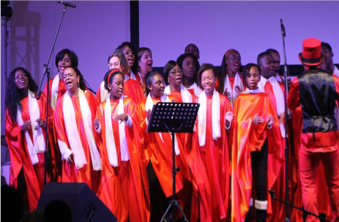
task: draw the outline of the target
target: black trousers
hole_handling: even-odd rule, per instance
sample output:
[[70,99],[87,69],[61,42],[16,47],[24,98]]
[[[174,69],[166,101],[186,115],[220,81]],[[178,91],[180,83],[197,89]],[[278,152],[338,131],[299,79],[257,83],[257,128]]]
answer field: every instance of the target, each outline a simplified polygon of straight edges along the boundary
[[266,140],[263,145],[261,151],[257,151],[251,152],[251,156],[252,174],[252,183],[255,184],[256,190],[256,194],[257,200],[259,200],[263,201],[267,200],[267,169],[268,151],[268,147],[267,140]]

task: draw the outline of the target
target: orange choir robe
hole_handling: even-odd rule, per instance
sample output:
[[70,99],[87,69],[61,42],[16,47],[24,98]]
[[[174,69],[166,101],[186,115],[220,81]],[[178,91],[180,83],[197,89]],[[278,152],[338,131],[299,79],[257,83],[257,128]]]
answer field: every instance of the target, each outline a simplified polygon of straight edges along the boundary
[[[62,182],[69,182],[86,183],[96,194],[100,184],[100,171],[94,171],[92,165],[89,145],[87,139],[84,127],[80,106],[79,100],[79,96],[73,96],[71,98],[74,109],[77,127],[80,137],[86,158],[87,162],[81,169],[77,169],[74,163],[70,164],[64,159],[62,159]],[[54,123],[56,132],[57,139],[65,143],[70,151],[71,149],[69,143],[64,120],[63,109],[63,103],[64,95],[58,101],[55,109],[54,116]],[[99,104],[93,94],[87,91],[84,93],[91,112],[92,123],[94,121],[96,110]],[[95,139],[98,149],[100,149],[101,145],[101,139],[98,134],[94,133]],[[93,123],[93,132],[95,132],[94,125]]]
[[[220,99],[220,127],[221,137],[213,141],[212,130],[212,96],[206,96],[206,143],[203,147],[199,145],[198,152],[206,172],[208,172],[207,177],[208,183],[210,187],[204,189],[210,189],[210,193],[207,200],[201,203],[206,211],[204,217],[209,218],[213,221],[226,221],[230,196],[229,193],[230,184],[229,163],[229,151],[227,135],[225,127],[225,116],[228,111],[232,111],[231,105],[226,96],[219,93]],[[199,136],[198,127],[196,127],[197,131],[197,137]],[[198,97],[194,102],[199,102]],[[197,121],[198,123],[199,116],[198,114]]]
[[[128,77],[129,76],[125,75],[124,87],[124,91],[123,94],[131,98],[135,103],[139,103],[140,102],[145,98],[144,93],[141,87],[137,81]],[[105,89],[104,84],[104,80],[100,85],[97,91],[96,97],[97,99],[100,103],[104,102],[107,98],[109,94],[109,92]]]
[[[285,183],[286,179],[286,174],[285,165],[279,166],[277,166],[273,164],[269,164],[273,167],[277,167],[277,169],[275,169],[280,171],[276,181],[272,188],[275,192],[277,198],[284,199],[285,199],[286,195]],[[278,221],[276,222],[283,221],[286,217],[285,206],[286,205],[277,201],[272,202],[272,212],[274,212],[274,214],[268,215],[268,221]],[[266,95],[267,93],[275,110],[277,115],[278,115],[277,103],[285,103],[285,101],[276,101],[272,84],[268,81],[267,81],[264,88]],[[284,140],[286,139],[281,136],[281,142],[282,140],[280,151],[282,156],[286,155],[285,154],[285,147],[286,141]],[[280,123],[285,124],[285,115],[281,115],[283,116],[278,117]],[[285,95],[285,91],[283,83],[279,82],[278,83],[282,91],[283,95]],[[269,154],[268,157],[268,162],[273,161],[273,163],[274,163],[274,156],[273,156]]]
[[[146,119],[147,117],[145,108],[146,102],[146,98],[140,103],[138,104],[138,108],[137,112],[139,121],[139,133],[141,137],[142,145],[144,148],[144,154],[146,159],[145,164],[145,168],[150,160],[153,167],[163,191],[166,197],[170,197],[173,193],[172,182],[172,139],[170,133],[159,133],[155,132],[149,133],[147,131],[147,126]],[[187,163],[183,154],[184,152],[180,140],[177,140],[180,152],[180,155],[176,155],[175,160],[176,166],[180,166],[180,170],[176,176],[176,185],[175,189],[177,194],[184,186],[184,181],[187,177],[188,179],[189,171]],[[153,104],[161,102],[160,98],[158,99],[152,98]],[[169,100],[172,100],[171,96]]]
[[[240,93],[235,102],[234,107],[235,120],[233,121],[234,125],[234,132],[232,156],[232,194],[231,203],[232,207],[231,212],[232,222],[244,221],[247,213],[249,209],[249,205],[252,192],[252,183],[251,154],[252,151],[259,151],[267,138],[268,144],[268,154],[273,156],[272,160],[267,162],[267,190],[271,189],[277,178],[279,171],[278,169],[284,164],[284,156],[282,156],[280,151],[281,143],[281,136],[278,118],[269,97],[266,93],[258,93],[254,94],[246,93]],[[258,113],[265,121],[261,124],[253,124],[252,119]],[[275,123],[272,125],[272,129],[267,129],[266,122],[269,115],[272,115]],[[270,195],[267,196],[268,204],[267,214],[272,214]],[[271,167],[272,163],[277,167]]]
[[[99,196],[100,198],[118,219],[118,221],[134,221],[147,222],[150,218],[150,206],[148,180],[146,169],[142,163],[143,153],[141,149],[139,135],[135,118],[136,118],[136,105],[131,98],[127,97],[123,98],[124,109],[124,113],[128,114],[132,120],[133,123],[131,127],[125,126],[125,134],[128,146],[129,160],[122,162],[121,157],[119,127],[118,121],[105,122],[105,109],[106,101],[104,102],[98,107],[96,115],[100,122],[101,128],[100,134],[103,142],[103,146],[101,150],[101,154],[103,161],[103,169],[104,177],[102,186]],[[106,124],[112,124],[118,160],[118,166],[114,167],[110,164],[106,142]],[[118,115],[118,110],[119,100],[111,100],[112,119],[113,118]]]
[[[9,150],[11,166],[10,169],[10,180],[9,184],[16,189],[18,188],[18,177],[21,170],[23,170],[23,173],[27,189],[27,193],[29,210],[31,212],[37,207],[38,201],[42,190],[44,185],[44,176],[45,162],[44,153],[39,153],[37,154],[39,161],[37,164],[33,165],[30,158],[24,134],[21,130],[17,123],[10,116],[7,109],[5,112],[5,138],[7,142]],[[22,108],[21,113],[23,122],[30,120],[28,96],[20,101]],[[43,95],[38,100],[37,99],[40,113],[40,118],[45,120],[46,116],[46,101]],[[50,181],[51,176],[51,172],[47,172],[47,176],[46,181]],[[28,131],[32,140],[33,131],[30,128]],[[49,131],[49,136],[50,142],[52,139],[52,135]],[[46,134],[43,129],[44,137],[46,141]]]

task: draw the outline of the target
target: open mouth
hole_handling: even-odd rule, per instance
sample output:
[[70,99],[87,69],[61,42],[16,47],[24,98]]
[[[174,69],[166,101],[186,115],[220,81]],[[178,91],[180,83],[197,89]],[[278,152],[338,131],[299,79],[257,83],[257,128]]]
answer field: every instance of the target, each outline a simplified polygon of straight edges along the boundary
[[66,79],[65,84],[68,88],[72,87],[72,81],[68,80],[67,81]]

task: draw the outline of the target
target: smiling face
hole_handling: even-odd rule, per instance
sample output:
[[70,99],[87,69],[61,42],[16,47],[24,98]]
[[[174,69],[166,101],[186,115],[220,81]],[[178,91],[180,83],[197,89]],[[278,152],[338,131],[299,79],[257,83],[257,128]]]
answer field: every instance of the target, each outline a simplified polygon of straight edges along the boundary
[[152,70],[152,66],[153,62],[152,55],[150,51],[146,50],[143,54],[138,63],[139,71],[142,76],[145,77],[147,73],[151,72]]
[[132,68],[133,65],[135,61],[135,55],[132,53],[134,53],[130,47],[126,45],[122,48],[122,50],[123,52],[130,68]]
[[214,88],[216,81],[215,75],[212,69],[209,69],[202,72],[201,77],[201,84],[204,90],[205,90],[205,94],[208,96],[213,95]]
[[162,95],[163,97],[165,85],[163,77],[159,74],[157,74],[153,76],[152,80],[152,84],[151,84],[147,86],[150,91],[150,93],[151,97],[156,98],[160,98]]
[[120,99],[123,94],[124,86],[124,79],[123,75],[119,73],[113,76],[111,81],[112,82],[108,83],[108,87],[110,90],[110,98],[113,99]]
[[77,74],[73,68],[66,68],[64,71],[64,80],[66,88],[66,90],[73,94],[77,91],[78,87],[80,78]]
[[227,69],[228,73],[236,74],[239,70],[241,66],[241,57],[239,53],[235,51],[234,51],[230,53],[226,58]]
[[15,85],[16,85],[18,89],[22,90],[23,89],[27,89],[28,87],[28,78],[26,74],[26,73],[19,69],[15,73]]
[[109,70],[113,69],[117,69],[121,71],[122,73],[121,63],[119,58],[115,56],[114,56],[109,60],[108,67]]
[[63,75],[66,68],[72,65],[71,62],[70,56],[67,54],[65,54],[63,58],[60,60],[59,60],[58,64],[58,68],[60,76],[60,79],[63,79]]
[[182,81],[182,71],[178,65],[176,65],[173,69],[169,71],[168,77],[168,81],[170,85],[174,86],[174,88],[181,85]]
[[248,73],[246,75],[246,83],[248,88],[252,90],[257,89],[258,87],[258,83],[260,80],[260,74],[258,68],[254,66],[252,66]]

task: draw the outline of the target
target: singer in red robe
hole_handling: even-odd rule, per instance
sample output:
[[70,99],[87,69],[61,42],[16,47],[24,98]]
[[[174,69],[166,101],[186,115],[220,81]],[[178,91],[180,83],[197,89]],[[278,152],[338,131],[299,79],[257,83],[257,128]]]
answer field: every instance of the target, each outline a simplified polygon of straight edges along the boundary
[[[143,154],[140,145],[140,141],[136,123],[136,105],[131,98],[122,96],[124,88],[124,76],[119,70],[110,72],[107,78],[109,80],[108,87],[110,94],[110,99],[108,99],[99,106],[97,110],[96,130],[101,136],[103,143],[103,147],[101,154],[104,163],[103,170],[105,178],[99,196],[100,198],[118,219],[120,221],[141,221],[148,222],[150,217],[148,181],[146,169],[142,163]],[[114,142],[116,155],[113,155],[112,148]],[[122,130],[120,125],[122,121],[125,122]],[[106,107],[108,100],[110,108]],[[111,123],[111,128],[106,125]],[[125,135],[119,135],[122,131]],[[124,112],[119,113],[119,109]],[[106,141],[111,138],[112,141]],[[124,137],[127,144],[124,143]],[[123,105],[123,108],[118,106]]]
[[94,129],[93,122],[95,118],[96,110],[99,104],[93,94],[85,90],[85,84],[82,75],[78,69],[74,67],[65,68],[64,79],[67,90],[65,94],[58,100],[54,114],[54,121],[58,143],[62,159],[62,182],[80,182],[85,183],[96,193],[99,187],[100,177],[100,171],[102,168],[99,151],[101,144],[101,140],[99,134],[93,133]]
[[[38,88],[30,74],[26,69],[19,67],[12,71],[7,83],[7,89],[5,103],[6,108],[5,113],[5,138],[8,145],[11,165],[10,170],[10,180],[9,184],[25,196],[24,203],[28,205],[29,211],[32,212],[37,206],[40,195],[44,185],[45,171],[45,162],[44,155],[46,135],[45,129],[46,107],[46,98],[42,95],[37,100],[35,93]],[[34,131],[38,133],[40,129],[43,134],[43,138],[39,146],[38,153],[35,148],[38,139],[34,139]],[[46,182],[50,181],[51,172],[47,172]],[[49,133],[50,141],[53,135]],[[37,119],[32,119],[37,114]],[[33,115],[30,111],[37,113]],[[29,101],[36,100],[36,103]],[[26,136],[28,132],[29,140]]]
[[100,103],[106,100],[109,96],[109,92],[105,87],[105,82],[109,72],[112,69],[117,69],[121,71],[125,75],[124,80],[124,95],[125,95],[131,98],[135,103],[139,103],[141,100],[145,98],[144,93],[141,87],[138,82],[130,77],[130,68],[126,59],[125,56],[121,50],[117,49],[109,56],[108,61],[108,66],[109,70],[105,75],[104,80],[100,85],[97,91],[96,97],[97,99]]
[[195,101],[200,104],[197,120],[197,133],[199,148],[198,154],[200,157],[206,172],[208,172],[207,177],[208,185],[202,189],[206,190],[210,189],[210,193],[205,200],[201,198],[200,209],[204,208],[205,210],[201,212],[201,215],[204,220],[211,221],[226,221],[228,214],[230,178],[229,169],[229,151],[226,128],[229,129],[231,126],[231,122],[233,119],[232,109],[230,103],[226,97],[215,90],[216,74],[214,66],[210,64],[203,64],[198,71],[198,83],[204,90]]

